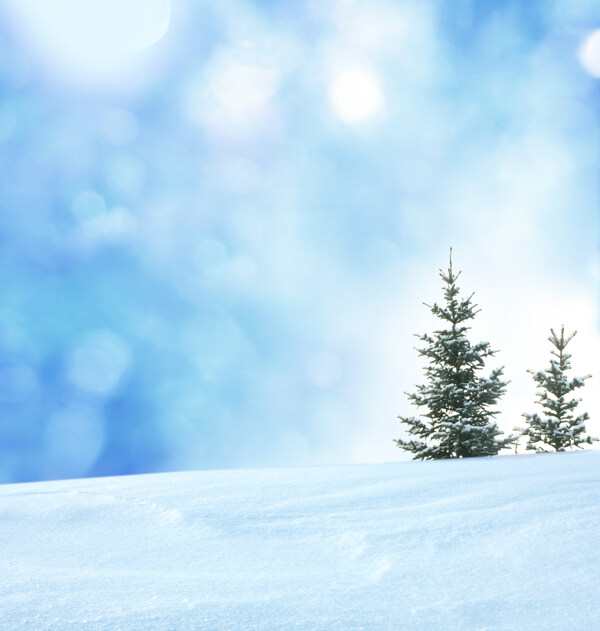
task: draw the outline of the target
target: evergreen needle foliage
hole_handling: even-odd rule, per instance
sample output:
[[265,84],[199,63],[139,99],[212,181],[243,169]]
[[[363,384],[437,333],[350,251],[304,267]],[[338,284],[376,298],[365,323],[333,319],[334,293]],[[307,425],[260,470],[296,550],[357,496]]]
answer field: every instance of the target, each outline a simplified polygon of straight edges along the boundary
[[550,353],[555,357],[550,359],[550,367],[543,371],[534,372],[530,370],[539,392],[536,402],[542,406],[544,413],[542,418],[537,414],[522,414],[527,420],[527,428],[514,428],[528,439],[526,449],[540,452],[563,451],[571,447],[580,447],[584,444],[591,444],[598,439],[585,435],[585,421],[589,420],[589,415],[585,413],[575,417],[574,412],[581,399],[567,399],[568,395],[574,390],[583,386],[585,381],[590,375],[569,380],[565,373],[570,367],[571,355],[565,352],[566,347],[577,331],[565,338],[563,325],[559,337],[552,328],[551,335],[548,339],[555,348]]
[[504,393],[507,383],[501,379],[503,368],[494,369],[488,378],[477,374],[484,367],[485,359],[495,354],[486,341],[472,345],[466,336],[470,328],[465,324],[479,312],[472,302],[472,295],[465,299],[458,298],[459,290],[456,283],[460,273],[455,274],[452,267],[452,249],[450,249],[449,270],[445,273],[440,269],[440,275],[444,283],[444,305],[425,305],[444,323],[445,328],[419,336],[425,347],[415,350],[429,362],[425,370],[426,384],[418,385],[415,393],[406,393],[412,403],[427,410],[423,415],[426,420],[413,417],[399,417],[402,423],[408,426],[408,434],[416,438],[409,440],[395,439],[399,447],[414,454],[413,459],[425,460],[496,455],[500,450],[516,441],[518,437],[496,438],[502,434],[494,420],[498,412],[491,409]]

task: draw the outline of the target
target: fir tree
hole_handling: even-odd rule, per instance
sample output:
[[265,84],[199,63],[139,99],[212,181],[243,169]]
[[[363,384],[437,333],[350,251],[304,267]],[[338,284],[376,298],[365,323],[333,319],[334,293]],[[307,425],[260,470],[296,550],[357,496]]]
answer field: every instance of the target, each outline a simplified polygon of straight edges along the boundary
[[555,348],[550,353],[555,357],[550,359],[550,368],[536,372],[530,370],[539,392],[536,402],[542,406],[544,414],[541,418],[538,414],[522,414],[527,420],[527,428],[514,428],[528,439],[526,449],[540,452],[563,451],[571,447],[580,447],[584,444],[591,444],[598,439],[585,435],[585,421],[590,420],[587,412],[575,417],[573,412],[582,399],[567,398],[572,391],[583,386],[585,381],[592,375],[567,379],[566,372],[569,368],[571,355],[565,352],[566,347],[577,331],[565,338],[563,325],[559,337],[552,328],[551,335],[548,339]]
[[485,456],[495,455],[503,448],[513,443],[518,437],[496,438],[502,434],[493,418],[499,413],[492,408],[504,393],[507,383],[501,379],[503,368],[494,369],[488,378],[477,374],[484,366],[484,360],[496,353],[486,341],[472,345],[466,336],[470,327],[466,325],[479,311],[472,302],[473,294],[465,299],[458,298],[459,290],[456,283],[460,273],[454,274],[452,267],[452,249],[450,249],[449,270],[445,273],[440,269],[440,275],[444,283],[444,306],[424,304],[441,320],[446,328],[434,331],[432,335],[425,334],[417,337],[424,343],[424,347],[415,350],[429,361],[425,370],[426,384],[418,385],[415,393],[406,393],[412,403],[427,410],[423,415],[424,419],[399,416],[402,423],[408,426],[408,434],[416,438],[409,440],[395,439],[399,447],[414,454],[413,458],[423,460]]

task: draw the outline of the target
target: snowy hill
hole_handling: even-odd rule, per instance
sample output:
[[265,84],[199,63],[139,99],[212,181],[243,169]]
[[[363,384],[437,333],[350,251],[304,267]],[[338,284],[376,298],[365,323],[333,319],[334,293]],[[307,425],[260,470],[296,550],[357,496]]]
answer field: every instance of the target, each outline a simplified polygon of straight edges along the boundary
[[84,630],[146,631],[215,630],[444,630],[588,630],[600,628],[600,451],[437,462],[289,469],[180,473],[0,486],[0,572],[0,630]]

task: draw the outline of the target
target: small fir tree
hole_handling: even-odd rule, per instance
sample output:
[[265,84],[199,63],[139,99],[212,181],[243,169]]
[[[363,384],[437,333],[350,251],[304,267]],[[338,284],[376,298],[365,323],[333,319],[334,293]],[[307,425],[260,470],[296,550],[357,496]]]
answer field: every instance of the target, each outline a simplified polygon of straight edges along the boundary
[[569,369],[571,355],[565,352],[565,348],[577,331],[565,338],[563,325],[559,337],[552,328],[551,335],[548,339],[555,348],[550,353],[555,357],[550,359],[550,368],[536,372],[530,370],[539,392],[536,402],[543,407],[543,417],[536,414],[523,414],[527,421],[527,428],[514,428],[528,439],[525,449],[539,452],[562,451],[572,447],[581,447],[585,444],[591,444],[598,439],[585,435],[585,421],[590,420],[587,412],[575,417],[574,411],[582,399],[574,398],[568,399],[568,395],[576,389],[582,387],[590,375],[568,379],[565,372]]
[[433,314],[443,321],[445,328],[419,336],[425,347],[415,350],[429,362],[425,370],[426,384],[418,385],[415,393],[406,393],[412,403],[427,410],[423,415],[425,419],[399,416],[402,423],[408,426],[408,434],[416,438],[409,440],[395,439],[399,447],[412,453],[415,460],[426,460],[497,455],[500,450],[516,441],[518,437],[497,438],[504,433],[498,428],[494,418],[499,412],[491,409],[504,393],[507,383],[501,379],[503,368],[494,369],[488,378],[477,374],[484,366],[484,360],[496,354],[485,341],[472,345],[466,337],[469,327],[464,324],[472,319],[479,311],[472,302],[473,294],[465,299],[458,299],[459,289],[456,284],[460,273],[454,274],[452,267],[452,249],[450,249],[450,260],[448,272],[439,271],[444,284],[444,305],[427,305]]

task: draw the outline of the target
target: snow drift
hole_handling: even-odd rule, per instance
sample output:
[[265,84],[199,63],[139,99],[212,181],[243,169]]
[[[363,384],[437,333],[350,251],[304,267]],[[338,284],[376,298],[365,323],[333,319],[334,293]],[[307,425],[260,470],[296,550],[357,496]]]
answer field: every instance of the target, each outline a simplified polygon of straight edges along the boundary
[[0,486],[0,630],[163,630],[360,630],[586,630],[600,628],[600,451],[547,455],[513,456],[481,459],[289,469],[176,473]]

